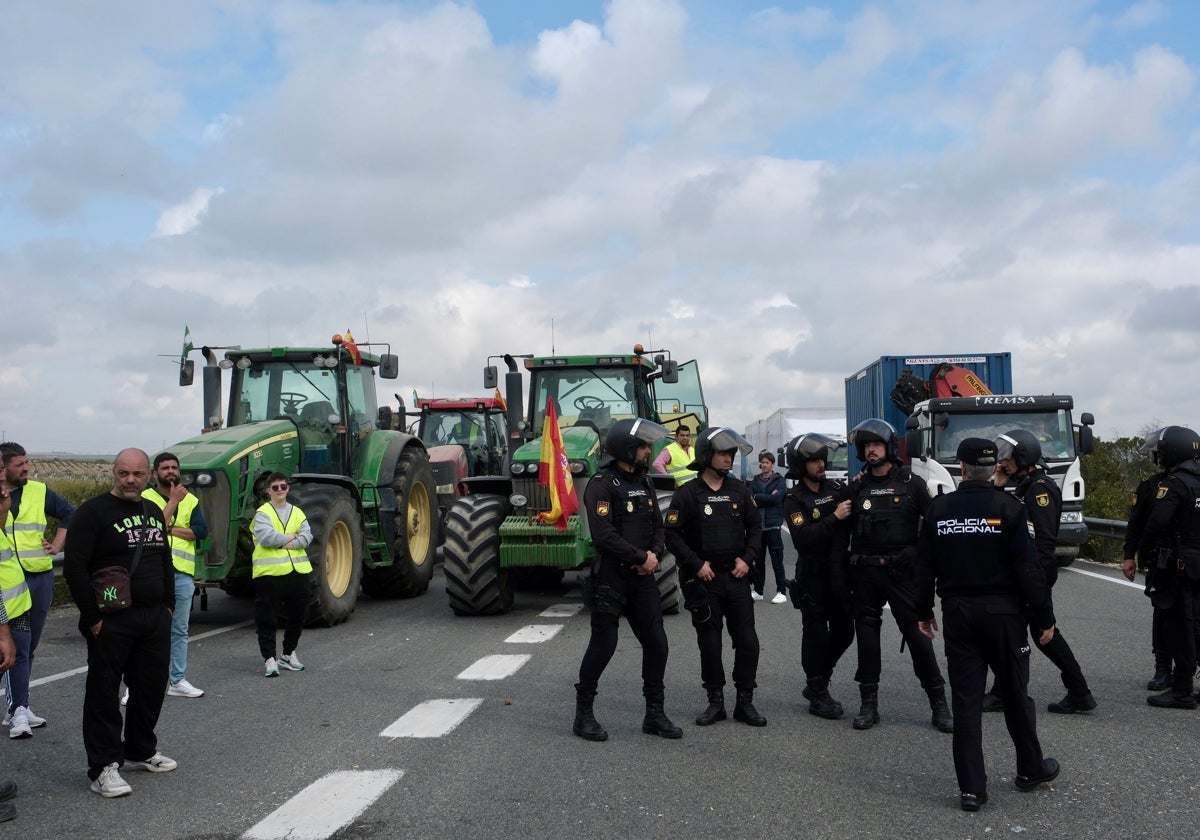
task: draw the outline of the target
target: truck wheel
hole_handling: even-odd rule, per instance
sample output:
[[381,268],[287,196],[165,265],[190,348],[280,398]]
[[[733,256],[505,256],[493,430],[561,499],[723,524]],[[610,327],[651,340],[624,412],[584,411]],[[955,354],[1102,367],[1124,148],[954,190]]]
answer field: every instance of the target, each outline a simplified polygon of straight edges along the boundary
[[303,510],[313,534],[313,540],[307,551],[313,570],[310,580],[313,592],[313,604],[310,610],[310,623],[332,626],[347,620],[356,607],[361,578],[363,535],[357,506],[347,492],[339,488],[316,485],[300,485],[293,492],[294,503]]
[[455,501],[445,519],[446,539],[443,548],[443,569],[451,608],[458,615],[486,615],[507,613],[512,609],[514,593],[513,579],[508,570],[500,568],[499,547],[499,529],[505,515],[504,502],[499,496],[469,495]]
[[432,471],[424,451],[413,448],[402,453],[397,464],[393,485],[396,500],[395,529],[392,565],[368,570],[364,579],[364,590],[373,597],[404,598],[419,596],[427,590],[433,573],[436,549],[438,522]]
[[664,615],[674,615],[680,613],[680,592],[678,584],[678,567],[672,554],[665,553],[660,559],[659,568],[655,575],[659,591],[661,608]]

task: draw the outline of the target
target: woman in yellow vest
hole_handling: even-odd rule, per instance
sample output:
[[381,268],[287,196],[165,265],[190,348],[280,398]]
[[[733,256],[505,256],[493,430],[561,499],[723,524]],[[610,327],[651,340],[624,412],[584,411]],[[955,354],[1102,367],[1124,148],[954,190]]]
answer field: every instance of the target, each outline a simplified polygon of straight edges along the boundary
[[[287,476],[274,471],[265,480],[269,501],[258,508],[252,526],[254,545],[252,557],[252,574],[255,590],[255,616],[260,652],[264,660],[264,676],[277,678],[280,668],[298,672],[304,669],[295,651],[307,616],[310,599],[309,575],[313,572],[305,549],[312,541],[312,533],[303,511],[287,501],[289,486]],[[280,605],[285,610],[285,625],[281,656],[276,658],[276,632]]]

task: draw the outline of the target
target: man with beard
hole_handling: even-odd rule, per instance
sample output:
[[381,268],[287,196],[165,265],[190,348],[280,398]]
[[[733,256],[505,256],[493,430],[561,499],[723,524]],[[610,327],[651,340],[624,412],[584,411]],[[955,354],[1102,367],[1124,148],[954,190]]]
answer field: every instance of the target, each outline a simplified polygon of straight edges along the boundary
[[654,487],[647,475],[653,443],[669,436],[667,428],[644,419],[625,419],[615,422],[605,436],[605,456],[602,467],[589,482],[584,494],[584,505],[596,553],[591,580],[591,637],[580,667],[576,693],[576,714],[572,730],[575,735],[590,741],[607,741],[608,733],[594,716],[593,705],[600,677],[617,648],[619,618],[624,615],[642,648],[642,675],[646,712],[641,731],[670,739],[679,739],[683,733],[664,713],[664,674],[669,650],[655,575],[664,548],[662,520]]

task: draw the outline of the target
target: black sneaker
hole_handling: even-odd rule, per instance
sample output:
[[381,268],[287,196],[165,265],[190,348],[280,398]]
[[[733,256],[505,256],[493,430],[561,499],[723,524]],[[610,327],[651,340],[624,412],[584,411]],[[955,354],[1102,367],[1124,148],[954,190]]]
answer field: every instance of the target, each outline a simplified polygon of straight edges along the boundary
[[1048,704],[1048,711],[1057,714],[1073,714],[1093,711],[1097,706],[1097,702],[1089,691],[1088,693],[1079,697],[1073,697],[1069,694],[1060,701]]
[[979,794],[961,793],[960,798],[960,806],[963,811],[972,812],[977,812],[988,801],[988,797],[986,793]]
[[1044,758],[1042,766],[1042,772],[1036,776],[1029,777],[1020,775],[1016,776],[1014,782],[1017,789],[1023,792],[1029,792],[1034,790],[1042,784],[1052,781],[1058,776],[1061,768],[1056,759],[1052,758]]

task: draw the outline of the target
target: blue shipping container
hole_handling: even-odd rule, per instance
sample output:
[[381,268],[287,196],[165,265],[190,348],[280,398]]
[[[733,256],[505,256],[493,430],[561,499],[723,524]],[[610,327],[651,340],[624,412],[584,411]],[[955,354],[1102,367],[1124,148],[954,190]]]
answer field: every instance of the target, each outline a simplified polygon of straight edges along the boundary
[[[994,394],[1012,393],[1011,353],[999,353],[915,356],[883,356],[845,379],[845,396],[847,431],[867,419],[876,418],[884,419],[896,429],[903,451],[904,426],[907,416],[892,404],[890,395],[903,369],[910,368],[915,376],[927,381],[938,364],[948,363],[970,370],[978,376]],[[849,475],[854,476],[863,466],[852,446],[849,453]]]

